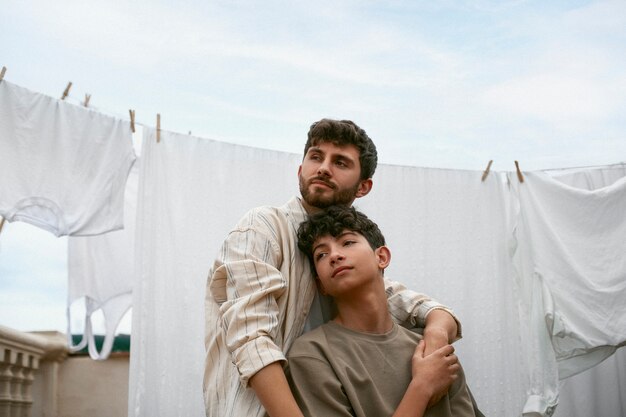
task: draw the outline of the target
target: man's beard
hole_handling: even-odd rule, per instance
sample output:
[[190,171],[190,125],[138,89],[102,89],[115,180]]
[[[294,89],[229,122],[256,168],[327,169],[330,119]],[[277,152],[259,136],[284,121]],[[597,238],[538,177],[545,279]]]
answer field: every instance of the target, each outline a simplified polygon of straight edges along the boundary
[[[342,205],[346,206],[350,205],[355,198],[361,181],[357,181],[353,187],[340,189],[335,185],[320,177],[315,177],[308,181],[308,184],[300,174],[299,179],[299,186],[302,197],[307,204],[316,208],[323,209],[335,205]],[[333,192],[329,195],[315,192],[310,190],[309,186],[313,180],[318,180],[323,181],[331,186]]]

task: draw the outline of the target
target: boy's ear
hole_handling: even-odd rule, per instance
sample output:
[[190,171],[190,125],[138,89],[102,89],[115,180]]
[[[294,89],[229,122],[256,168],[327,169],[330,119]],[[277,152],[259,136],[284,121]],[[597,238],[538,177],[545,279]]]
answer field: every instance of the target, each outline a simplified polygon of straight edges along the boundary
[[391,258],[391,253],[388,247],[384,246],[381,246],[375,250],[375,253],[377,257],[378,261],[378,265],[380,269],[384,269],[390,264]]

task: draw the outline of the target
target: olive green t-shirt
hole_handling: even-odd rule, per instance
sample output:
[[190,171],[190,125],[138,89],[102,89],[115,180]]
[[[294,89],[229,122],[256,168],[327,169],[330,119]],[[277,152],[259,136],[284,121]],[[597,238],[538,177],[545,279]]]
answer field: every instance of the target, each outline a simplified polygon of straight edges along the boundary
[[[299,337],[289,352],[287,373],[292,391],[305,417],[349,416],[366,417],[380,417],[391,416],[403,397],[411,379],[411,359],[417,345],[422,336],[395,324],[387,334],[371,334],[354,331],[333,322],[329,322]],[[462,372],[450,388],[448,395],[426,412],[425,417],[473,417],[482,415],[474,407],[471,395]]]

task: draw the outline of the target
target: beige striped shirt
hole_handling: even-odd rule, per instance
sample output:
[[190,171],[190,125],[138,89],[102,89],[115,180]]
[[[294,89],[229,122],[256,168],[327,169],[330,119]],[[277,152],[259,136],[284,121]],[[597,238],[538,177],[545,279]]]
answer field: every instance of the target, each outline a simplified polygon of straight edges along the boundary
[[[206,354],[204,378],[204,392],[206,415],[212,417],[252,417],[266,415],[262,405],[248,385],[249,378],[265,366],[277,361],[286,362],[285,354],[305,327],[312,328],[322,322],[321,306],[316,295],[316,288],[308,260],[298,249],[296,233],[299,225],[308,216],[298,197],[294,197],[282,207],[259,207],[248,212],[226,238],[209,275],[205,303],[205,340]],[[423,327],[426,315],[434,308],[446,308],[424,295],[408,290],[399,283],[385,280],[391,314],[397,322]]]

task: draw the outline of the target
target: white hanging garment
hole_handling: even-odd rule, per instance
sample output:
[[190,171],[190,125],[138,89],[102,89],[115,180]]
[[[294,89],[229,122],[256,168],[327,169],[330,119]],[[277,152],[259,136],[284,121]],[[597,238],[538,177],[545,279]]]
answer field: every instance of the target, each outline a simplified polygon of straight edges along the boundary
[[[626,415],[626,392],[623,388],[626,384],[626,349],[621,347],[615,353],[597,365],[585,371],[560,381],[559,386],[559,402],[554,417],[622,416]],[[626,176],[626,163],[620,163],[600,167],[549,171],[555,180],[576,188],[591,190],[606,187]]]
[[[68,323],[68,341],[71,352],[79,351],[87,346],[91,358],[97,360],[107,359],[112,349],[116,331],[121,320],[132,305],[132,293],[134,274],[134,256],[136,212],[139,163],[135,163],[131,169],[126,185],[124,205],[124,229],[95,236],[68,237],[68,305],[67,309]],[[101,310],[105,326],[104,340],[101,350],[97,349],[93,333],[92,320],[94,312]],[[75,347],[72,340],[72,324],[76,321],[81,323],[83,337]],[[74,317],[71,306],[82,301],[86,304],[84,317]],[[138,128],[136,137],[140,138],[141,127]]]
[[626,215],[626,177],[608,186],[591,190],[572,187],[554,179],[544,173],[524,173],[526,179],[522,184],[510,173],[509,180],[514,189],[517,207],[513,230],[514,242],[512,249],[522,313],[523,335],[528,363],[532,365],[530,371],[531,393],[523,412],[551,416],[558,401],[558,380],[574,375],[599,363],[610,355],[626,341],[626,263]]
[[96,111],[36,93],[3,80],[0,84],[0,179],[0,215],[10,221],[25,221],[59,236],[67,235],[80,236],[95,235],[122,228],[124,191],[127,177],[135,158],[132,146],[130,126],[129,122],[104,115]]
[[578,189],[589,190],[589,191],[607,187],[626,176],[626,163],[620,163],[597,167],[587,168],[572,168],[568,169],[547,171],[548,174],[558,181]]

